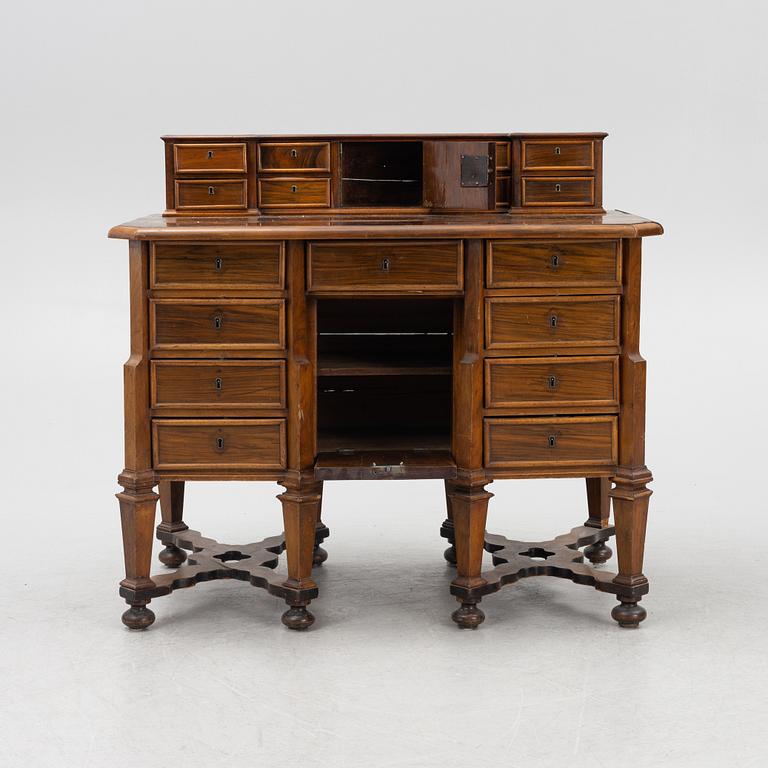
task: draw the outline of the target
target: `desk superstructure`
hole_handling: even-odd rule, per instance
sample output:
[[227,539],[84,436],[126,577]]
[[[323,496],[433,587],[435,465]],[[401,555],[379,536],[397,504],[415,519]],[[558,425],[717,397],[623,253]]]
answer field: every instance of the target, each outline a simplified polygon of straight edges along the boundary
[[[166,137],[166,211],[113,228],[109,236],[130,240],[131,354],[125,366],[125,467],[119,478],[126,575],[119,592],[129,605],[122,622],[132,629],[145,629],[155,621],[147,603],[176,589],[223,577],[248,581],[287,601],[283,624],[301,630],[315,621],[307,606],[319,593],[311,571],[328,557],[321,545],[329,533],[321,518],[323,483],[340,479],[443,479],[448,511],[440,532],[450,542],[444,556],[457,570],[449,588],[460,604],[452,618],[462,628],[476,628],[485,618],[477,603],[503,586],[534,574],[563,577],[618,597],[612,615],[622,627],[636,627],[646,616],[638,601],[649,589],[642,567],[650,479],[644,456],[645,362],[639,351],[641,238],[663,233],[658,223],[602,207],[602,146],[605,133],[393,136]],[[517,541],[485,532],[490,483],[496,479],[585,477],[589,518],[566,534],[541,543]],[[221,544],[189,529],[182,516],[185,483],[198,480],[260,480],[280,483],[285,533],[246,545]],[[160,538],[166,573],[151,575],[152,535]],[[599,567],[613,555],[605,541],[616,534],[618,572]],[[483,551],[492,553],[493,567],[482,570]],[[155,506],[159,499],[162,519],[155,529]]]

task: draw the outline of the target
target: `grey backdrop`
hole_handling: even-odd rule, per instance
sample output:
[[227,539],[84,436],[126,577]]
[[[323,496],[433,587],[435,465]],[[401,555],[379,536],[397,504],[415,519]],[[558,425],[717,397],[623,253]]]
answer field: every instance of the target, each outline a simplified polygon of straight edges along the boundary
[[[0,187],[2,286],[2,555],[0,559],[0,766],[160,765],[181,758],[191,767],[219,759],[232,765],[415,766],[472,764],[491,760],[533,768],[569,758],[573,766],[647,766],[756,766],[768,759],[760,734],[766,702],[764,542],[766,524],[766,250],[764,238],[768,165],[766,5],[758,2],[544,2],[249,3],[228,1],[16,3],[4,9],[0,26]],[[654,475],[647,553],[649,619],[638,633],[621,633],[610,621],[611,598],[567,584],[531,581],[486,600],[487,623],[478,633],[460,634],[449,625],[450,601],[437,530],[444,514],[439,483],[337,484],[327,488],[325,510],[332,532],[313,632],[297,637],[280,629],[278,601],[244,586],[218,583],[156,601],[157,623],[148,634],[131,635],[119,624],[121,559],[115,476],[122,467],[122,366],[128,351],[127,245],[105,239],[108,226],[163,208],[162,133],[472,132],[605,130],[605,204],[662,221],[666,235],[645,240],[643,352],[649,361],[647,461]],[[489,527],[522,537],[557,534],[585,518],[580,481],[495,483]],[[239,542],[275,532],[282,527],[275,486],[234,484],[190,488],[187,519],[211,535]]]

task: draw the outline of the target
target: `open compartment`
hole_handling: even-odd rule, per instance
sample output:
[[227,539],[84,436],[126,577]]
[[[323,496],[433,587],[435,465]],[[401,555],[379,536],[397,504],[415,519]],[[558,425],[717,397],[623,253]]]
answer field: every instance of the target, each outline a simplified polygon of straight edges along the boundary
[[317,395],[318,421],[318,456],[315,475],[322,479],[385,477],[449,477],[456,469],[450,453],[452,400],[452,347],[453,301],[442,299],[384,299],[342,300],[318,300],[317,311],[318,344]]
[[341,207],[421,207],[423,200],[423,156],[422,141],[343,141],[340,146],[341,160]]

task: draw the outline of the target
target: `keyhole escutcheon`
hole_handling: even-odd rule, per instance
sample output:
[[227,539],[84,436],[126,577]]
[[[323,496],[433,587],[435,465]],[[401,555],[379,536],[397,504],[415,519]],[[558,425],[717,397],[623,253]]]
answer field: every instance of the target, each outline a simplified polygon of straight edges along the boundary
[[208,194],[211,195],[215,195],[215,187],[213,186],[209,186],[208,189]]
[[557,388],[559,382],[555,375],[549,375],[547,381],[547,386],[549,390],[553,390]]
[[548,436],[547,440],[547,444],[549,448],[553,448],[556,447],[556,435],[552,434]]
[[223,266],[223,261],[221,257],[217,257],[215,260],[215,270],[217,271],[221,271]]
[[215,381],[215,388],[218,392],[222,390],[223,383],[222,378],[216,376]]
[[561,191],[561,184],[557,183],[554,185],[554,189],[556,193],[560,193]]
[[216,446],[217,450],[223,450],[225,445],[223,437],[217,437],[216,440]]
[[293,147],[290,151],[290,154],[291,158],[297,158],[298,154],[297,150],[294,148]]
[[550,328],[555,329],[557,328],[558,324],[558,317],[555,313],[551,313],[549,319],[549,324]]
[[383,258],[381,262],[381,270],[384,272],[389,272],[390,270],[390,260],[387,258]]
[[217,331],[221,329],[223,324],[223,320],[222,316],[218,315],[216,315],[213,319],[214,323],[214,327]]
[[208,159],[212,159],[214,156],[214,152],[213,150],[209,150],[207,153],[207,157]]

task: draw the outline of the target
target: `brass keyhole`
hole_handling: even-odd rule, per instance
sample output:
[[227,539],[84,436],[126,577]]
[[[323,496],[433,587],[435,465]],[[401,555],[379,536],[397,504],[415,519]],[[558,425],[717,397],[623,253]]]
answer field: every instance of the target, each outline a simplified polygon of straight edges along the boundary
[[554,329],[557,328],[558,322],[558,317],[555,313],[551,314],[549,318],[549,322],[550,328]]
[[223,450],[224,448],[224,438],[222,437],[217,437],[216,440],[216,446],[218,450]]
[[221,391],[222,389],[223,382],[221,378],[217,377],[216,379],[215,377],[215,388],[217,391]]
[[297,149],[293,148],[290,151],[290,155],[292,158],[296,158],[298,155]]
[[555,184],[554,188],[557,193],[561,192],[561,186],[558,182],[557,184]]
[[547,439],[549,448],[553,448],[556,447],[556,436],[554,435],[549,435]]
[[558,380],[556,376],[550,375],[547,380],[548,389],[553,390],[557,388],[558,384]]
[[291,191],[292,193],[296,193],[298,190],[298,189],[297,185],[291,185]]
[[554,149],[555,156],[556,155],[560,155],[561,153],[561,148],[558,146],[557,145]]
[[387,273],[390,269],[390,261],[388,258],[384,258],[381,262],[381,270]]
[[212,159],[214,156],[214,151],[210,150],[207,153],[207,157],[208,159]]
[[223,322],[223,318],[219,315],[215,315],[217,316],[214,316],[214,328],[219,331],[222,327]]
[[221,271],[223,266],[223,262],[222,258],[218,257],[215,260],[215,268],[217,271]]
[[209,186],[208,189],[208,194],[210,195],[214,195],[215,193],[215,187],[213,186]]
[[553,254],[551,258],[551,266],[553,269],[557,269],[560,265],[559,254]]

